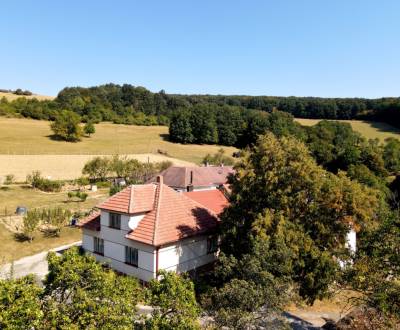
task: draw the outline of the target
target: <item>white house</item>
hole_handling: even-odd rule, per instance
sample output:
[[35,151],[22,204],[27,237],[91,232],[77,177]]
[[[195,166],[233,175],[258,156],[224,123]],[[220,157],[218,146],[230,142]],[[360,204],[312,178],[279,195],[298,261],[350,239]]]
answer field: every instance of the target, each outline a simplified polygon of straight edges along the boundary
[[219,222],[217,213],[228,203],[224,196],[219,190],[196,196],[192,199],[190,193],[184,194],[178,192],[164,184],[161,175],[157,182],[141,185],[131,185],[108,199],[97,207],[100,211],[92,214],[78,224],[82,229],[82,246],[84,250],[94,255],[98,261],[107,263],[114,269],[120,272],[134,276],[145,282],[155,278],[158,271],[162,269],[180,272],[193,271],[215,260],[217,252],[218,238],[213,234]]

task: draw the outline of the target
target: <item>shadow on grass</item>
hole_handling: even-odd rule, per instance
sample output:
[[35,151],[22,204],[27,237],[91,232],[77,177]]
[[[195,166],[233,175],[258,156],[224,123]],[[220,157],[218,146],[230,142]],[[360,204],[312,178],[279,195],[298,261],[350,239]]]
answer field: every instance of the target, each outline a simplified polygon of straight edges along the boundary
[[162,140],[166,141],[170,141],[169,136],[169,134],[163,133],[158,135],[161,136],[159,137],[163,139]]
[[393,126],[387,123],[383,122],[367,121],[363,121],[363,122],[368,124],[375,129],[380,132],[400,134],[400,129]]
[[49,238],[55,237],[59,237],[59,233],[57,229],[53,228],[48,228],[40,230],[42,231],[44,237]]
[[27,236],[22,233],[15,233],[14,235],[14,239],[18,242],[25,242],[30,240]]
[[57,135],[53,134],[49,135],[44,136],[47,138],[48,138],[53,141],[63,142],[76,143],[80,141],[81,140],[69,140],[69,139],[67,140]]

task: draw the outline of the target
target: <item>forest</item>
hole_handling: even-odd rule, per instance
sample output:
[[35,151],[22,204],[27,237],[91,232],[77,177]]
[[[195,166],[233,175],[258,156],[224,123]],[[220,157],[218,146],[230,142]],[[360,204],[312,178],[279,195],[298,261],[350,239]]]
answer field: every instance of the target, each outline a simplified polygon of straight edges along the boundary
[[237,107],[243,110],[257,110],[270,113],[275,110],[286,112],[300,118],[333,119],[366,119],[386,122],[400,128],[400,98],[382,98],[378,99],[348,98],[287,97],[269,96],[221,95],[195,95],[167,94],[164,90],[154,93],[143,87],[126,84],[122,85],[110,84],[86,88],[80,87],[67,87],[60,91],[54,100],[39,101],[34,99],[30,100],[22,98],[9,102],[5,98],[0,101],[0,115],[8,115],[19,114],[27,118],[53,120],[59,110],[69,110],[75,112],[81,116],[83,121],[90,121],[94,122],[109,121],[117,123],[141,125],[166,125],[175,111],[179,109],[192,109],[197,106],[207,106],[219,110],[224,110],[228,107]]

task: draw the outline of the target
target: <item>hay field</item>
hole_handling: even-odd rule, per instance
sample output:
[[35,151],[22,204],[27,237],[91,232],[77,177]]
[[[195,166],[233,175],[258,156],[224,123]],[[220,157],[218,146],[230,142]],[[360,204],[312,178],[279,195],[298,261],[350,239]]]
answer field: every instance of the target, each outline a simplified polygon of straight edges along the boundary
[[[352,126],[353,130],[358,132],[368,139],[373,139],[377,138],[382,141],[389,137],[392,137],[400,139],[400,130],[388,124],[381,122],[366,121],[356,120],[338,120],[342,122],[348,123]],[[308,119],[296,118],[295,120],[302,125],[307,126],[312,126],[316,124],[321,120],[317,119]]]
[[[203,157],[208,153],[215,153],[221,147],[213,145],[184,145],[170,142],[166,140],[168,133],[168,128],[164,126],[152,126],[148,127],[142,126],[117,125],[110,123],[103,123],[96,125],[96,133],[89,138],[84,137],[81,142],[74,143],[55,140],[51,138],[52,133],[49,126],[49,122],[26,119],[8,118],[0,117],[0,177],[10,173],[16,175],[18,180],[25,180],[26,174],[34,170],[40,170],[44,176],[50,176],[54,179],[71,179],[79,176],[84,163],[95,155],[111,155],[115,154],[128,155],[143,161],[159,161],[167,159],[178,165],[186,165],[194,163],[200,163]],[[223,147],[229,155],[237,149],[229,147]],[[166,152],[168,157],[159,154],[158,150]]]
[[[75,179],[82,176],[82,169],[85,163],[97,155],[0,155],[0,178],[4,177],[8,174],[14,174],[16,182],[24,182],[26,178],[27,174],[29,174],[34,170],[39,170],[44,177],[48,177],[52,179],[62,180],[69,179]],[[130,154],[126,157],[137,159],[142,162],[158,162],[166,160],[172,161],[173,165],[184,166],[191,166],[193,163],[177,159],[155,154]]]
[[34,94],[30,96],[20,95],[18,95],[11,93],[0,92],[0,99],[3,97],[10,101],[14,100],[20,97],[24,97],[30,99],[35,98],[39,100],[51,100],[55,98],[51,96],[40,95]]

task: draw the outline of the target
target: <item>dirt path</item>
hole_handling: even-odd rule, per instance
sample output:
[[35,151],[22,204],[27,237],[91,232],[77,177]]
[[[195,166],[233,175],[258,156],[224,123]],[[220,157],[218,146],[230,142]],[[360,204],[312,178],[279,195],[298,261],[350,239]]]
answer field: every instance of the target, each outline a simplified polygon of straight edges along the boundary
[[0,278],[4,279],[10,277],[11,273],[13,278],[19,278],[27,275],[32,274],[36,275],[39,280],[42,280],[48,272],[48,264],[46,259],[47,255],[50,251],[60,252],[73,246],[80,245],[82,241],[78,241],[67,245],[60,246],[56,248],[46,251],[30,256],[22,258],[16,261],[12,264],[10,263],[0,266]]

